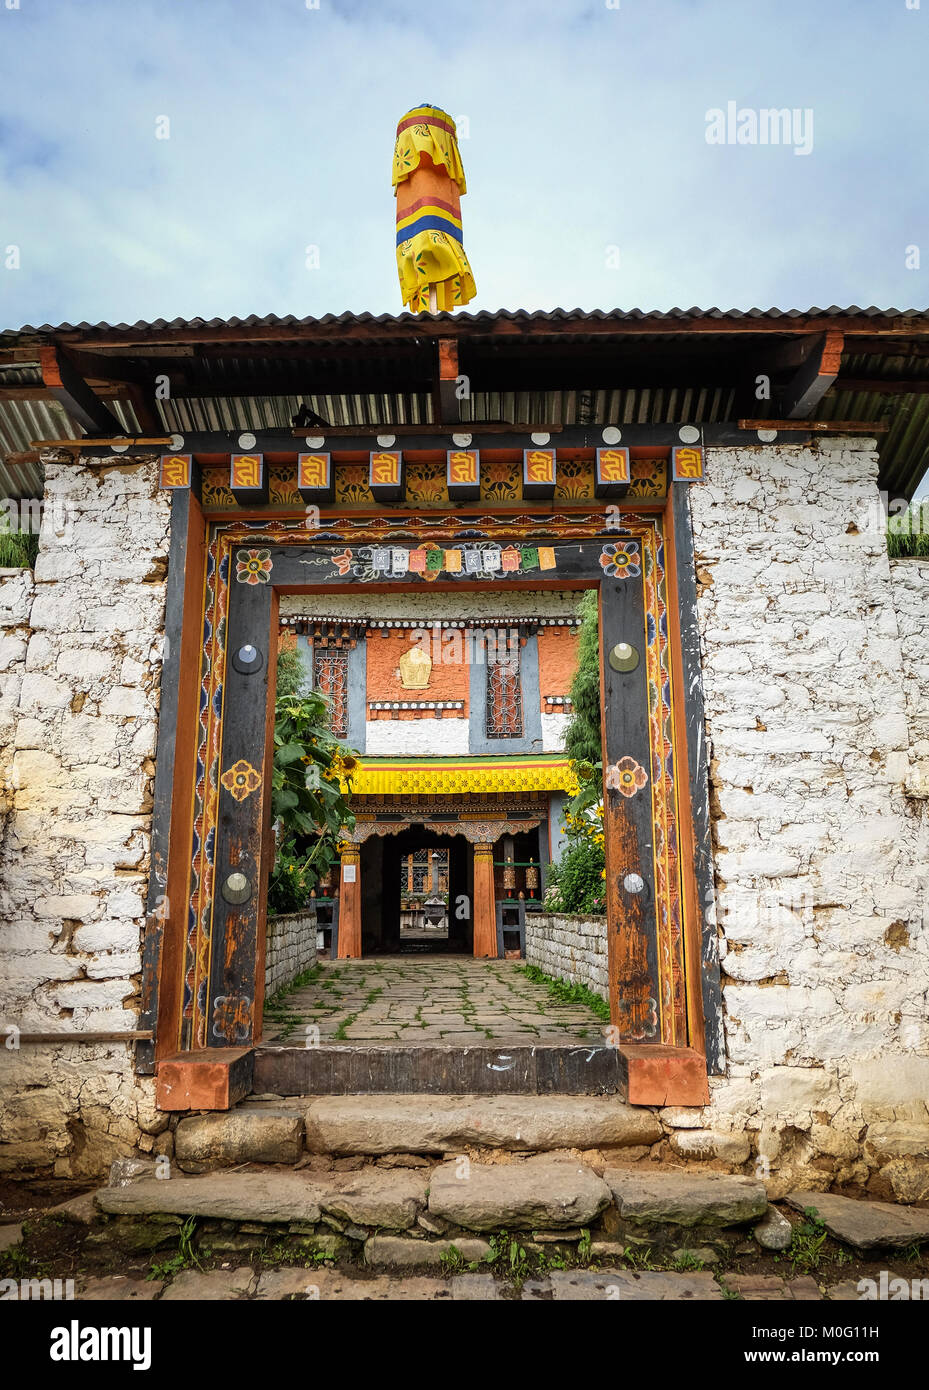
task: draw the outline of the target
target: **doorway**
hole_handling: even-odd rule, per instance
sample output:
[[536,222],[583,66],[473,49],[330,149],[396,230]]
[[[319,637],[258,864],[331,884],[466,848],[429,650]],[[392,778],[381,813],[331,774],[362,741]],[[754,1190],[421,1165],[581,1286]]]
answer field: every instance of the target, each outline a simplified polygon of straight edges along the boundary
[[471,954],[473,950],[473,926],[471,918],[471,847],[463,835],[439,836],[424,826],[415,824],[396,835],[371,837],[361,845],[362,923],[362,955],[401,955]]

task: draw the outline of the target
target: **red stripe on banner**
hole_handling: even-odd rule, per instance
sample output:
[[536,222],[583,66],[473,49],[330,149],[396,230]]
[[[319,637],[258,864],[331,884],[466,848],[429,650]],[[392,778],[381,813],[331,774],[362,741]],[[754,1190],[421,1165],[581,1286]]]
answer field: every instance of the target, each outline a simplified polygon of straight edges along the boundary
[[416,125],[433,125],[441,129],[454,136],[456,133],[455,127],[446,122],[431,116],[429,117],[419,116],[406,119],[398,124],[397,131],[398,136],[406,129]]
[[398,214],[398,221],[404,219],[420,208],[427,206],[433,206],[446,212],[460,220],[461,216],[460,207],[435,196],[424,196],[407,205],[402,214]]

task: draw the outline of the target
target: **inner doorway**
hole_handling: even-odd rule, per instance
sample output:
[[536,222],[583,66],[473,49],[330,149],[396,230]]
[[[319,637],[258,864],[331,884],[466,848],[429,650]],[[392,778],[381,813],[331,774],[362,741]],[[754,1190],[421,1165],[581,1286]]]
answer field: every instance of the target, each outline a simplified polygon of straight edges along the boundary
[[401,955],[472,954],[473,947],[471,846],[463,835],[441,836],[415,823],[396,835],[372,836],[361,845],[361,900],[362,955]]
[[449,849],[420,848],[409,852],[401,862],[400,903],[400,929],[401,953],[415,953],[430,950],[432,946],[448,942],[450,901],[449,892]]

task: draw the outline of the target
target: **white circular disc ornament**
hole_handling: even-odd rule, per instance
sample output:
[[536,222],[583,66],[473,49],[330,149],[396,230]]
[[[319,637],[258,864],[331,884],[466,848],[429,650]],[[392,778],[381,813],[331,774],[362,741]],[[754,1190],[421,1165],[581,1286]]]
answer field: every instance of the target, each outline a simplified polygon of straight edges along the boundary
[[622,438],[622,431],[618,428],[614,426],[608,426],[602,432],[602,439],[604,443],[609,446],[614,446],[619,444]]
[[683,444],[694,444],[698,442],[700,438],[700,430],[693,426],[682,426],[679,432],[679,438]]
[[308,448],[312,450],[317,450],[322,448],[325,443],[325,436],[314,435],[305,437],[305,443]]
[[473,436],[469,433],[452,434],[452,441],[455,446],[460,449],[466,449],[471,445]]
[[241,449],[246,450],[251,450],[256,445],[256,436],[250,432],[244,432],[238,438],[238,444]]
[[530,435],[531,442],[537,446],[542,447],[549,444],[551,436],[548,432],[537,432]]
[[183,449],[185,441],[183,436],[179,434],[172,434],[170,441],[170,448],[173,453],[180,453]]
[[396,443],[396,436],[392,434],[386,434],[376,436],[376,441],[379,446],[384,449],[389,449]]
[[778,438],[778,431],[769,429],[757,430],[757,435],[760,442],[765,443],[772,443]]

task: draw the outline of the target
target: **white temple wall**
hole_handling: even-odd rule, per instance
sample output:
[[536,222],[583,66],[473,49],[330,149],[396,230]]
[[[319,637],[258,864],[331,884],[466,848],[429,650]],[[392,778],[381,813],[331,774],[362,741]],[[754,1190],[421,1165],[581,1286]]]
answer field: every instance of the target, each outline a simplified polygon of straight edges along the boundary
[[682,1126],[702,1131],[683,1142],[713,1150],[714,1136],[747,1129],[762,1160],[779,1182],[869,1181],[890,1162],[877,1187],[901,1193],[929,1176],[929,931],[929,824],[925,804],[904,794],[913,752],[925,741],[925,572],[889,564],[876,485],[874,441],[845,439],[812,446],[708,451],[708,480],[690,490],[695,535],[729,1076],[711,1082],[712,1103],[705,1111],[678,1117]]
[[128,1031],[138,1027],[140,955],[147,881],[168,543],[169,500],[158,488],[158,465],[121,457],[94,468],[46,461],[46,503],[35,576],[23,571],[0,574],[0,770],[3,780],[0,856],[0,1016],[6,1044],[0,1051],[0,1170],[22,1173],[49,1167],[59,1176],[98,1172],[118,1153],[149,1147],[169,1119],[154,1112],[153,1081],[134,1076],[131,1044],[16,1044],[17,1032]]

